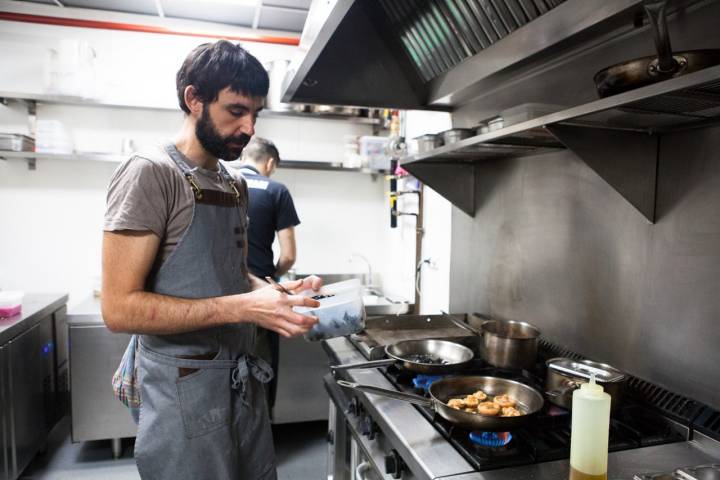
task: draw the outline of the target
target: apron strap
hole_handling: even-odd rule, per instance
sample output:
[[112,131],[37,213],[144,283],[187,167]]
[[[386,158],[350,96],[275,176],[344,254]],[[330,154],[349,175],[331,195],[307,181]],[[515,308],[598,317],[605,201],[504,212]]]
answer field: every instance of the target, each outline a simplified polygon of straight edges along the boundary
[[231,188],[238,204],[241,200],[241,194],[238,188],[238,183],[235,178],[231,175],[222,163],[218,162],[218,164],[221,174]]
[[233,193],[229,194],[224,192],[202,189],[195,178],[194,173],[198,167],[192,167],[188,165],[182,155],[172,143],[168,143],[163,147],[166,152],[178,167],[190,185],[196,201],[221,206],[234,206],[241,203],[241,194],[236,181],[232,176],[220,162],[218,162],[219,172],[221,176],[228,184]]

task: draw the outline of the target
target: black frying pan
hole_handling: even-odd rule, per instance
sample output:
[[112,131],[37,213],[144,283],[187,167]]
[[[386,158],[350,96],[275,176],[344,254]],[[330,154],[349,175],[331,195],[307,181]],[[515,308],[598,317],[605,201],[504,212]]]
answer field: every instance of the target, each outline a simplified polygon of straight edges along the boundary
[[595,75],[594,79],[599,96],[603,98],[674,77],[686,74],[712,66],[720,64],[720,49],[707,49],[673,53],[667,27],[666,14],[667,0],[644,0],[643,6],[652,26],[658,57],[653,56],[645,57],[625,62],[603,69]]
[[[429,387],[429,398],[417,395],[339,380],[336,382],[341,386],[396,399],[431,408],[439,415],[454,425],[474,431],[508,431],[518,428],[534,417],[543,407],[544,401],[541,393],[529,386],[516,381],[496,377],[482,376],[458,376],[445,378],[435,381]],[[452,408],[446,404],[452,398],[464,397],[480,390],[491,396],[506,394],[517,402],[516,408],[520,410],[522,415],[514,417],[486,416]]]
[[426,339],[402,341],[385,347],[386,359],[342,365],[335,365],[330,367],[332,371],[365,368],[375,368],[385,366],[396,365],[400,368],[417,373],[428,374],[434,374],[445,373],[463,366],[473,359],[474,354],[471,349],[461,344],[445,340]]

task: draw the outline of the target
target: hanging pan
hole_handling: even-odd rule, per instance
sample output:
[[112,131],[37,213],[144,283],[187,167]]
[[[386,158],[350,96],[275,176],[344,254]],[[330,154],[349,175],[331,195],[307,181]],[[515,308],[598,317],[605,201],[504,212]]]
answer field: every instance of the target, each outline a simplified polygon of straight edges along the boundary
[[673,53],[668,32],[666,16],[667,0],[644,0],[643,6],[652,27],[657,52],[657,56],[645,57],[625,62],[603,69],[595,75],[594,79],[599,96],[602,98],[644,86],[720,64],[720,49],[709,49],[680,52]]

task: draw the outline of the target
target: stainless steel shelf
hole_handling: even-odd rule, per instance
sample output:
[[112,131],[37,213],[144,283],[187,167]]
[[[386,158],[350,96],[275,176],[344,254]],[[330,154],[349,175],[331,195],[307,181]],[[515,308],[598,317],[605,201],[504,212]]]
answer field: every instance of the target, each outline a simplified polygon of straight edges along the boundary
[[473,137],[406,158],[400,162],[403,166],[417,162],[428,161],[471,162],[487,159],[526,156],[564,149],[564,145],[560,142],[548,131],[543,126],[530,130],[506,135],[496,136],[501,130]]
[[84,106],[129,109],[152,110],[181,111],[177,105],[155,104],[135,104],[121,103],[101,100],[76,96],[20,92],[0,91],[0,99],[7,100],[14,100],[26,102],[32,102],[63,105],[77,105]]
[[536,133],[548,126],[556,124],[568,124],[580,127],[639,132],[650,134],[662,133],[699,124],[705,124],[720,117],[720,65],[687,75],[543,116],[470,138],[406,158],[400,163],[405,165],[423,161],[448,160],[471,160],[480,161],[486,158],[495,158],[505,152],[512,157],[514,148],[519,153],[536,150],[540,153],[549,148],[562,148],[562,144],[550,141],[544,145],[536,140],[544,137]]
[[373,125],[377,126],[381,125],[381,119],[330,113],[311,113],[291,111],[282,111],[262,110],[259,115],[260,117],[271,118],[298,118],[320,120],[336,120],[359,124]]
[[115,154],[93,153],[73,153],[69,154],[49,153],[44,153],[20,151],[0,151],[0,159],[7,160],[28,160],[28,169],[35,170],[37,160],[61,160],[84,161],[94,161],[114,163],[121,163],[127,156]]
[[[655,205],[658,146],[659,138],[665,133],[720,123],[720,65],[683,76],[543,116],[470,138],[403,159],[401,165],[470,215],[474,215],[474,164],[483,160],[534,155],[556,150],[564,147],[572,150],[651,222],[655,221]],[[462,169],[448,170],[448,166],[465,165]],[[462,189],[456,184],[462,181]]]
[[[28,160],[30,169],[35,169],[35,160],[95,161],[114,163],[119,163],[127,159],[130,155],[111,154],[99,153],[75,153],[69,154],[43,153],[20,151],[4,151],[0,150],[0,159],[7,160]],[[377,174],[382,173],[367,169],[355,168],[347,168],[338,163],[295,160],[284,160],[278,167],[281,169],[321,170],[326,171],[349,172],[369,174]]]
[[[10,100],[61,105],[71,105],[95,107],[142,110],[169,111],[180,113],[178,105],[171,105],[159,104],[155,105],[147,104],[131,104],[112,102],[88,98],[73,96],[27,93],[0,91],[0,100],[5,101]],[[382,124],[379,118],[372,118],[331,113],[312,113],[292,111],[284,111],[262,110],[258,116],[262,118],[295,118],[342,121],[353,123],[377,126]]]

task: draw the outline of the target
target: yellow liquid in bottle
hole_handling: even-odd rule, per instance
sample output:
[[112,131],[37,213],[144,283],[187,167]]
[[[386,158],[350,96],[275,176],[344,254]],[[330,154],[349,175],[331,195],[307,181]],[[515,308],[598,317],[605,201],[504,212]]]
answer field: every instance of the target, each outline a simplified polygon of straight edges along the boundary
[[581,472],[571,467],[569,480],[607,480],[607,473],[600,475],[593,475]]

